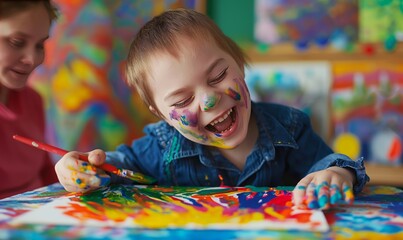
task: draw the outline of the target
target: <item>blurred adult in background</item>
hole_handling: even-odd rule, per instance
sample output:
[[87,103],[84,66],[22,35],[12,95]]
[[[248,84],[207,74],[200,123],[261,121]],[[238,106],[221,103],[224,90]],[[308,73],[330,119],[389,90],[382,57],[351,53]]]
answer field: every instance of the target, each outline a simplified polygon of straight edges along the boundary
[[57,10],[50,0],[34,0],[28,1],[0,0],[0,180],[0,199],[53,183],[57,181],[53,163],[48,153],[31,147],[14,140],[12,135],[16,134],[41,141],[45,139],[45,116],[43,103],[39,94],[27,85],[28,78],[35,68],[44,62],[44,45],[49,36],[49,31],[52,23],[57,17]]

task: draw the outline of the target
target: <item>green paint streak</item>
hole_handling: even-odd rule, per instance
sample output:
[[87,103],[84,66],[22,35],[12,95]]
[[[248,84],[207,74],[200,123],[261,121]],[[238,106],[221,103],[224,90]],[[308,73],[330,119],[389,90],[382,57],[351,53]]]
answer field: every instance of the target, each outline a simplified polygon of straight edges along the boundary
[[173,155],[175,151],[176,153],[179,148],[179,146],[178,142],[177,137],[174,137],[172,141],[171,147],[166,160],[166,164],[165,171],[168,177],[170,177],[172,173],[171,172],[169,166],[172,160],[173,160]]
[[105,64],[108,55],[105,50],[100,47],[96,46],[92,46],[89,44],[87,44],[85,48],[81,48],[81,54],[83,54],[85,56],[98,66],[102,66]]
[[104,206],[104,200],[106,199],[112,202],[121,204],[126,207],[134,206],[138,204],[133,197],[136,193],[136,188],[119,185],[111,185],[109,188],[105,187],[97,189],[81,196],[80,195],[80,200],[84,203],[90,202],[99,204]]
[[[165,192],[156,191],[155,189],[143,188],[137,188],[138,192],[147,196],[148,197],[157,199],[165,201],[168,201],[169,199],[167,197],[168,194],[164,193]],[[173,193],[172,195],[174,195]]]
[[139,183],[148,184],[152,184],[156,182],[157,180],[150,176],[148,176],[138,172],[133,172],[132,174],[128,174],[126,177],[131,179],[131,180],[135,181]]

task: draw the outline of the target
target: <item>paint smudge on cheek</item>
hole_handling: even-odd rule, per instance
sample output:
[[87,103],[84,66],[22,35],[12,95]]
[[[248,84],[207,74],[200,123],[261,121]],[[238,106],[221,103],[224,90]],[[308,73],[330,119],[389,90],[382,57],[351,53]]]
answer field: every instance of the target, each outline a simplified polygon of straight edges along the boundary
[[197,114],[192,112],[188,110],[184,110],[182,113],[178,113],[176,109],[175,109],[170,112],[170,116],[171,120],[176,120],[178,123],[177,129],[183,136],[187,137],[191,140],[212,146],[223,148],[228,148],[228,146],[224,143],[222,139],[220,139],[221,135],[219,134],[215,136],[219,138],[209,137],[205,134],[203,134],[203,129],[196,128],[198,125],[198,121]]
[[195,140],[197,140],[201,142],[205,142],[209,139],[208,138],[207,136],[202,134],[198,134],[195,132],[191,130],[190,130],[181,124],[180,125],[178,130],[185,136],[187,135],[189,136]]
[[190,111],[186,109],[182,113],[178,113],[176,109],[174,109],[169,113],[170,117],[171,120],[175,120],[179,122],[183,125],[185,126],[196,127],[198,123],[197,114]]
[[250,95],[247,87],[245,81],[242,81],[238,79],[234,79],[234,80],[236,83],[236,90],[241,92],[241,98],[243,98],[245,107],[248,108],[249,96]]
[[236,91],[231,88],[229,88],[224,92],[233,99],[237,101],[239,101],[241,99],[241,95]]
[[184,110],[180,118],[181,121],[183,125],[192,127],[196,127],[198,123],[197,114],[192,112],[188,110]]
[[175,120],[179,121],[180,117],[179,113],[175,110],[177,109],[173,109],[169,114],[171,120]]
[[192,141],[199,142],[203,144],[204,144],[221,148],[229,148],[229,146],[225,144],[223,140],[218,138],[211,138],[203,134],[199,134],[192,130],[187,128],[180,123],[178,131],[184,136],[188,136]]

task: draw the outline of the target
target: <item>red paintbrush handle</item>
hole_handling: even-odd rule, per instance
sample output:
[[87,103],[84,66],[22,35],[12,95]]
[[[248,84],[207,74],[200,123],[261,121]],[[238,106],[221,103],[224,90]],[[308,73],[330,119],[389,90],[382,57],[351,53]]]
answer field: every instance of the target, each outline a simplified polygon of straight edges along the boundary
[[[40,149],[49,152],[62,156],[69,152],[68,151],[48,144],[35,141],[18,135],[14,135],[13,137],[14,139],[26,144]],[[96,166],[106,171],[114,173],[118,173],[118,168],[112,165],[106,163],[99,166]],[[86,162],[89,162],[88,157],[85,155],[79,155],[79,159]]]

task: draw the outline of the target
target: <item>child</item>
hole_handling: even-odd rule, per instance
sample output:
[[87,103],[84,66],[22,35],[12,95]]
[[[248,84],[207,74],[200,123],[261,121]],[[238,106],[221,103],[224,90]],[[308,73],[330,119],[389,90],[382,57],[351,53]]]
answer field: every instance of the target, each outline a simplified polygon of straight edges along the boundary
[[45,133],[45,117],[42,100],[39,94],[27,85],[27,81],[32,71],[44,61],[44,43],[48,37],[51,24],[56,18],[56,11],[49,0],[27,1],[20,1],[0,0],[0,134],[0,174],[1,178],[0,185],[0,198],[6,197],[57,182],[57,177],[54,171],[54,165],[47,153],[35,150],[30,147],[14,141],[12,135],[19,134],[43,141]]
[[[168,11],[154,18],[142,27],[133,41],[128,55],[126,72],[128,84],[135,88],[151,111],[163,120],[145,127],[146,136],[134,141],[131,146],[121,144],[115,152],[92,151],[88,153],[89,161],[95,166],[107,162],[118,167],[140,172],[156,178],[158,185],[201,186],[240,186],[247,185],[262,186],[297,185],[294,191],[294,203],[301,207],[304,203],[303,198],[311,199],[314,204],[308,207],[325,207],[342,199],[350,200],[352,196],[351,189],[356,193],[360,192],[368,180],[362,159],[354,161],[343,155],[334,153],[312,130],[309,118],[303,113],[293,108],[273,104],[252,102],[244,80],[244,71],[245,59],[239,47],[230,39],[206,16],[191,10],[180,9]],[[114,183],[134,183],[114,175],[109,176],[98,169],[87,166],[86,162],[78,161],[78,152],[69,152],[55,166],[60,181],[67,191],[84,192],[109,183],[109,179]]]

